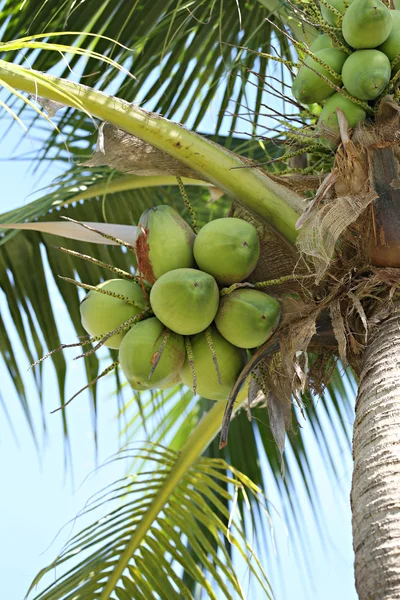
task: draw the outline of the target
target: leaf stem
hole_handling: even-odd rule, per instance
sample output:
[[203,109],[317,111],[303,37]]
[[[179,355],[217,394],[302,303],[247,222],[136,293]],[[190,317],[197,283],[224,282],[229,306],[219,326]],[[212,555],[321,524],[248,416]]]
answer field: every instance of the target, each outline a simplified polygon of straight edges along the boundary
[[[177,179],[174,175],[158,176],[121,175],[123,176],[116,176],[110,179],[89,186],[84,190],[66,200],[60,200],[58,203],[63,206],[68,205],[78,201],[113,193],[143,188],[163,186],[177,186]],[[210,183],[200,180],[185,178],[181,178],[185,186],[202,186],[211,187]],[[56,201],[54,205],[58,204]]]
[[[108,600],[134,553],[140,545],[149,529],[166,504],[173,491],[191,467],[204,451],[220,430],[225,408],[225,402],[220,401],[215,403],[209,412],[203,417],[182,448],[176,461],[158,492],[151,505],[143,516],[127,544],[110,576],[105,585],[99,600]],[[244,393],[237,398],[236,411],[248,395]]]
[[246,163],[241,157],[179,125],[120,99],[77,83],[55,77],[0,60],[0,80],[17,89],[77,108],[92,116],[114,124],[166,153],[197,172],[200,177],[212,183],[270,225],[292,244],[296,241],[298,233],[295,226],[302,204],[301,200],[291,191],[273,181],[257,167]]

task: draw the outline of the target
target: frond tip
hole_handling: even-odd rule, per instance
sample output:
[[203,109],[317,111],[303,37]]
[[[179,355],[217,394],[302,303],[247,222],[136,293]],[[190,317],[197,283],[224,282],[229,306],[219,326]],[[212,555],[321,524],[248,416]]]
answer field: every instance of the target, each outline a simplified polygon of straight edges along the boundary
[[[50,570],[57,569],[56,580],[35,596],[35,600],[65,600],[69,598],[98,598],[105,600],[115,596],[119,598],[143,598],[194,599],[193,588],[201,589],[205,598],[217,600],[216,588],[221,591],[221,599],[246,598],[241,581],[236,572],[233,561],[236,557],[245,562],[254,583],[266,599],[272,598],[272,591],[261,565],[245,537],[243,525],[236,510],[235,499],[238,494],[258,496],[259,490],[249,479],[220,459],[200,458],[186,472],[178,485],[171,487],[170,482],[180,454],[159,446],[150,444],[137,451],[128,450],[121,453],[128,458],[141,458],[154,465],[156,469],[123,478],[94,497],[81,515],[103,512],[93,523],[74,536],[65,546],[54,562],[38,574],[28,592],[28,596]],[[136,542],[121,574],[116,576],[118,566],[133,536]]]

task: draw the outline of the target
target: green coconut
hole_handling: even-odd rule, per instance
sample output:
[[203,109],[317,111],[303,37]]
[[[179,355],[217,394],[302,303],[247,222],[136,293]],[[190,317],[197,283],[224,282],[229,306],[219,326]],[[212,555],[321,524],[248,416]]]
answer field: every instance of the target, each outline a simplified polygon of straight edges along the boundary
[[[147,302],[141,287],[137,282],[120,279],[111,279],[100,284],[96,287],[129,299],[137,304],[135,306],[126,302],[125,300],[107,295],[100,292],[90,291],[82,301],[80,305],[80,310],[82,326],[90,335],[95,337],[103,335],[114,330],[125,321],[143,311]],[[104,345],[110,348],[118,349],[126,332],[123,331],[114,335],[107,340]]]
[[[339,26],[338,25],[338,16],[332,11],[324,5],[325,4],[320,3],[320,7],[321,13],[326,22],[335,27]],[[327,0],[330,5],[337,10],[343,15],[345,12],[346,8],[345,4],[343,0]],[[353,0],[349,0],[348,4],[352,4]]]
[[178,372],[176,375],[175,375],[170,379],[168,381],[161,385],[160,384],[156,387],[159,389],[166,390],[164,389],[169,389],[175,387],[181,383],[182,383],[181,377],[180,376]]
[[355,127],[358,122],[366,119],[366,111],[360,106],[344,97],[341,93],[337,92],[326,101],[318,121],[318,128],[321,132],[320,141],[325,145],[331,148],[335,148],[338,144],[340,139],[338,118],[336,110],[338,108],[342,110],[350,127]]
[[202,331],[208,327],[213,320],[217,312],[219,303],[219,290],[215,279],[207,273],[194,269],[176,269],[165,274],[156,281],[151,290],[150,297],[150,303],[156,317],[166,326],[174,332],[184,335],[193,335]]
[[[322,75],[338,86],[341,86],[340,81],[329,73],[322,65],[309,56],[304,60],[305,64],[301,66],[293,82],[292,89],[293,96],[300,102],[304,104],[319,103],[330,96],[335,92],[334,88],[330,87],[318,74]],[[322,61],[332,69],[339,75],[341,74],[343,65],[347,57],[346,53],[336,48],[326,48],[314,53],[316,57]]]
[[[212,400],[226,400],[229,396],[232,389],[238,377],[246,362],[246,356],[244,351],[231,344],[214,328],[212,328],[211,335],[220,374],[221,384],[218,380],[218,376],[214,362],[212,353],[207,341],[204,331],[191,339],[191,344],[193,356],[193,362],[196,379],[196,390],[199,395]],[[188,357],[187,357],[183,366],[180,370],[180,375],[182,380],[188,387],[193,388],[193,376]]]
[[171,206],[161,205],[146,210],[141,216],[138,224],[139,232],[136,242],[136,251],[139,270],[145,279],[152,283],[167,272],[174,269],[194,267],[193,247],[195,235],[192,229],[180,215]]
[[[391,62],[398,56],[400,55],[400,10],[390,10],[393,23],[392,31],[389,36],[386,40],[378,49],[386,55]],[[400,70],[400,62],[393,68],[393,74]],[[400,5],[400,0],[399,1],[399,7]]]
[[354,48],[359,49],[371,49],[383,44],[390,34],[392,29],[393,23],[390,11],[381,0],[355,0],[345,12],[342,23],[342,31],[345,41]]
[[150,388],[142,382],[140,381],[136,378],[132,376],[128,381],[131,388],[136,391],[148,391]]
[[215,324],[219,332],[232,344],[241,348],[254,348],[263,344],[272,334],[279,322],[280,314],[280,305],[278,301],[267,294],[257,290],[247,289],[238,289],[222,298],[220,304],[218,312],[215,318]]
[[[133,389],[148,389],[158,387],[168,383],[177,375],[185,360],[185,346],[183,337],[170,331],[167,342],[165,343],[165,326],[156,318],[152,317],[136,324],[125,336],[120,346],[119,353],[120,365],[125,376]],[[159,361],[151,377],[149,377],[154,364],[158,357],[158,352],[164,343]]]
[[383,91],[387,85],[390,79],[391,71],[390,61],[386,55],[378,50],[370,49],[365,50],[359,50],[351,54],[344,64],[342,73],[343,83],[348,92],[355,97],[361,100],[372,100],[378,97]]
[[325,33],[326,34],[318,35],[311,44],[309,48],[314,53],[320,50],[333,47],[333,42],[329,34]]
[[146,385],[135,377],[131,376],[129,380],[130,387],[136,391],[147,391],[151,389],[159,389],[163,390],[171,388],[176,386],[182,382],[179,373],[172,377],[162,384],[157,383],[157,386],[153,385],[154,384]]
[[242,281],[248,277],[254,269],[258,261],[260,252],[259,238],[256,229],[249,223],[241,219],[228,217],[214,220],[205,225],[198,234],[194,246],[194,254],[196,262],[201,270],[212,275],[220,284],[227,285]]
[[316,117],[318,117],[321,113],[322,109],[321,105],[317,104],[318,103],[314,103],[310,105],[308,105],[308,107],[310,112]]

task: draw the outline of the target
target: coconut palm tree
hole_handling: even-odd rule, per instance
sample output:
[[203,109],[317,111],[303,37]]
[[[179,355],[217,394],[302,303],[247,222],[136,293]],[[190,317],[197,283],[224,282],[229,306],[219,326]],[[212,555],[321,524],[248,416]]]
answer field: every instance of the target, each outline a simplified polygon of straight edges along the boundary
[[[228,545],[223,534],[237,490],[249,490],[254,516],[264,480],[258,464],[259,439],[284,496],[297,493],[284,454],[285,436],[301,470],[307,463],[300,429],[293,437],[293,403],[306,412],[322,441],[326,439],[309,393],[321,394],[327,411],[342,418],[347,411],[344,377],[359,379],[353,449],[355,463],[352,493],[356,585],[360,600],[396,598],[399,593],[398,534],[398,458],[395,444],[399,371],[397,199],[398,193],[398,95],[394,85],[374,116],[373,125],[349,139],[346,121],[340,121],[342,143],[336,155],[320,148],[315,137],[313,113],[290,99],[286,91],[297,52],[303,58],[301,42],[314,36],[318,9],[263,0],[227,2],[206,0],[192,6],[192,2],[132,2],[5,3],[0,17],[4,32],[0,80],[10,94],[4,108],[26,122],[43,140],[37,161],[75,159],[52,189],[23,208],[1,215],[0,222],[7,226],[2,242],[0,284],[9,301],[15,327],[31,364],[45,354],[30,311],[34,312],[48,350],[61,347],[39,251],[44,248],[52,272],[78,334],[82,335],[77,290],[70,280],[93,286],[108,275],[108,265],[129,272],[135,257],[130,252],[134,226],[144,208],[169,202],[190,220],[189,209],[194,208],[200,225],[227,212],[256,224],[261,240],[261,258],[252,283],[264,282],[280,300],[284,314],[276,334],[251,356],[227,403],[193,402],[192,392],[179,386],[167,394],[137,396],[139,410],[131,428],[162,414],[162,423],[149,438],[161,445],[148,445],[134,456],[156,466],[150,477],[139,470],[134,486],[130,479],[116,483],[107,496],[101,496],[89,510],[107,505],[107,518],[80,532],[51,567],[72,563],[38,598],[73,598],[79,591],[86,598],[148,598],[154,591],[161,597],[193,597],[197,585],[210,597],[215,597],[208,576],[226,597],[243,596]],[[29,422],[31,411],[9,333],[2,324],[1,350]],[[100,373],[95,352],[84,353],[85,366],[95,405],[97,381],[117,365],[112,350],[110,366]],[[57,371],[64,428],[68,435],[65,379],[67,366],[61,351],[50,355]],[[199,136],[211,100],[217,104],[214,131]],[[235,543],[244,557],[249,547],[246,529],[235,523]],[[248,561],[267,598],[272,593],[260,563]],[[246,404],[255,416],[268,420],[274,444],[256,418],[249,423],[240,408]],[[57,126],[49,133],[40,129],[47,112]],[[23,316],[28,318],[35,346],[33,351],[24,331]],[[237,134],[246,118],[251,124],[248,141]],[[230,134],[224,138],[218,134],[229,118]],[[239,390],[249,375],[253,380],[245,394]],[[246,497],[238,494],[239,508],[243,515]],[[102,121],[93,157],[95,127]],[[349,366],[341,378],[337,360]],[[127,228],[104,227],[104,222],[131,226]],[[176,577],[176,563],[183,568],[184,577]],[[174,435],[171,448],[164,447],[172,431]],[[183,409],[190,409],[184,422],[180,419]],[[281,479],[282,463],[286,468],[286,479]],[[215,440],[221,429],[220,450]],[[63,215],[75,222],[59,222]],[[235,450],[245,446],[246,456]],[[92,223],[85,229],[76,222]],[[106,239],[93,229],[107,232]],[[25,275],[35,272],[35,282]]]

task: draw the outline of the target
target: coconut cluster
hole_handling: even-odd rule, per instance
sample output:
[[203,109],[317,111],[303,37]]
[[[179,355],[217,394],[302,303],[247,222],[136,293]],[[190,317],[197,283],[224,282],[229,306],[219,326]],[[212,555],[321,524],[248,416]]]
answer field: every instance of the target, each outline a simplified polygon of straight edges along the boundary
[[[323,0],[320,4],[321,15],[325,22],[331,26],[331,33],[320,34],[308,48],[309,52],[293,81],[292,92],[295,98],[303,104],[317,104],[322,106],[318,121],[318,128],[321,133],[320,141],[331,147],[337,145],[339,129],[337,108],[342,110],[351,128],[367,117],[367,104],[375,102],[386,89],[390,81],[400,69],[400,10],[389,10],[381,0]],[[328,83],[330,82],[343,91],[338,91]],[[331,131],[333,135],[326,135],[327,130]]]
[[105,341],[110,348],[119,349],[119,363],[128,382],[134,390],[164,389],[175,385],[181,381],[204,397],[214,400],[227,399],[238,376],[245,365],[248,350],[259,347],[272,335],[278,324],[280,316],[280,304],[276,299],[257,289],[236,286],[250,275],[258,262],[260,249],[257,231],[250,223],[238,218],[220,218],[206,224],[197,235],[175,210],[168,206],[157,206],[144,212],[139,222],[136,249],[138,268],[137,278],[131,280],[111,279],[91,290],[81,304],[82,325],[91,336],[98,336],[119,330]]

